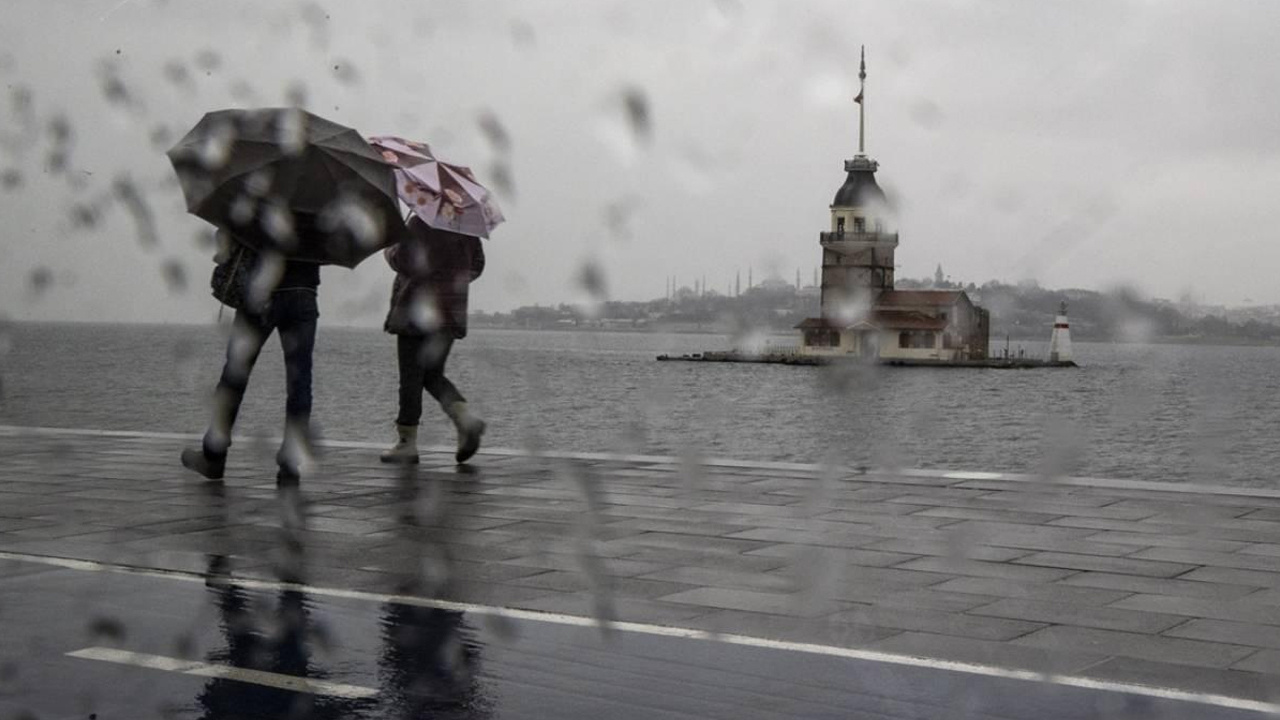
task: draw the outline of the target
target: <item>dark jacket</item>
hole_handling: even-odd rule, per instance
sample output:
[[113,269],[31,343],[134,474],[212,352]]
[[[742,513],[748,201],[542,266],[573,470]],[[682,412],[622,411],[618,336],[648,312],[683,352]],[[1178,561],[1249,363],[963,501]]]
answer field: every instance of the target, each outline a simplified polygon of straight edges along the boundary
[[480,238],[431,228],[415,216],[409,224],[405,240],[385,251],[387,261],[396,274],[393,285],[389,312],[383,330],[393,334],[420,335],[438,331],[451,333],[455,339],[466,337],[468,304],[468,285],[480,276],[484,269],[485,258]]

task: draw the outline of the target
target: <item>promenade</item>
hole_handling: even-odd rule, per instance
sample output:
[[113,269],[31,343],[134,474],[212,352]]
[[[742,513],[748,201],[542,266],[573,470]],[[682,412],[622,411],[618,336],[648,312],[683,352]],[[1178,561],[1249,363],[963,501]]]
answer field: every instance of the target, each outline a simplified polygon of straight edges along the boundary
[[[327,442],[317,472],[283,508],[274,482],[273,444],[237,441],[224,483],[207,483],[178,466],[178,450],[191,439],[178,435],[0,427],[0,622],[8,623],[46,577],[83,576],[107,589],[109,577],[210,581],[210,558],[218,558],[218,574],[262,588],[289,582],[336,601],[418,597],[422,606],[462,611],[493,619],[689,641],[839,660],[971,679],[1195,704],[1203,717],[1280,711],[1280,491],[1074,478],[1053,480],[985,472],[877,471],[776,463],[482,451],[468,469],[455,468],[448,449],[428,451],[415,469],[381,466],[371,444]],[[106,634],[118,650],[138,635],[124,630]],[[868,717],[930,716],[882,709]]]

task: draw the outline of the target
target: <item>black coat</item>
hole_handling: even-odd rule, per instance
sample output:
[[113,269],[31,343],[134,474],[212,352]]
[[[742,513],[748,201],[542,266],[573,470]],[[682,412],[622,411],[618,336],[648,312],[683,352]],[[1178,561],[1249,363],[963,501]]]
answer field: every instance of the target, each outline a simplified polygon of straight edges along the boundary
[[383,329],[392,334],[421,335],[433,332],[449,332],[456,340],[467,336],[468,285],[482,274],[486,262],[480,238],[432,228],[416,217],[408,224],[407,238],[384,252],[387,261],[396,274],[393,285],[389,311]]

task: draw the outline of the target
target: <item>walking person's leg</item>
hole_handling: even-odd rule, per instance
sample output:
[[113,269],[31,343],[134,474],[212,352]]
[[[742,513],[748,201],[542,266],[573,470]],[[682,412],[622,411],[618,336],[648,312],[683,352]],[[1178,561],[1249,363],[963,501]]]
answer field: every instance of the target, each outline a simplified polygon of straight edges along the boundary
[[426,342],[422,335],[396,335],[397,343],[397,361],[399,377],[398,398],[398,412],[396,421],[397,441],[395,445],[380,456],[381,461],[391,463],[413,464],[418,462],[417,432],[422,412],[423,377],[425,368],[421,361],[422,353],[420,349]]
[[210,479],[219,479],[224,475],[226,457],[231,441],[231,435],[251,373],[262,347],[273,328],[266,319],[241,311],[236,313],[227,347],[225,364],[215,390],[211,418],[200,449],[187,449],[182,452],[181,461],[184,466]]
[[470,413],[466,400],[457,388],[445,375],[445,367],[454,339],[452,335],[443,332],[429,334],[425,347],[421,350],[424,369],[423,386],[433,397],[454,423],[457,433],[457,450],[455,456],[456,461],[461,463],[471,458],[478,450],[486,426],[484,422]]
[[318,319],[315,294],[305,291],[294,291],[286,298],[278,298],[279,332],[286,373],[286,421],[283,442],[276,459],[280,469],[278,480],[298,480],[303,468],[310,463],[311,451],[310,417],[312,409],[313,361]]

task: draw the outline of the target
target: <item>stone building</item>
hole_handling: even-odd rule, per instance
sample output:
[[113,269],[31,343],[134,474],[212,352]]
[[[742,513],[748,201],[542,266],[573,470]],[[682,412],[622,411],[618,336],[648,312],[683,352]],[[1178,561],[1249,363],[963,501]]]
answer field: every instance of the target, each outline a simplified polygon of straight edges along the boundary
[[802,355],[845,355],[890,361],[897,359],[950,361],[987,358],[989,341],[989,317],[986,310],[975,305],[963,291],[894,290],[895,254],[899,241],[892,207],[874,178],[879,164],[865,154],[865,55],[858,74],[862,85],[855,101],[859,106],[859,143],[857,156],[843,163],[847,176],[830,206],[830,230],[818,234],[822,255],[820,317],[806,319],[796,327],[802,332]]

